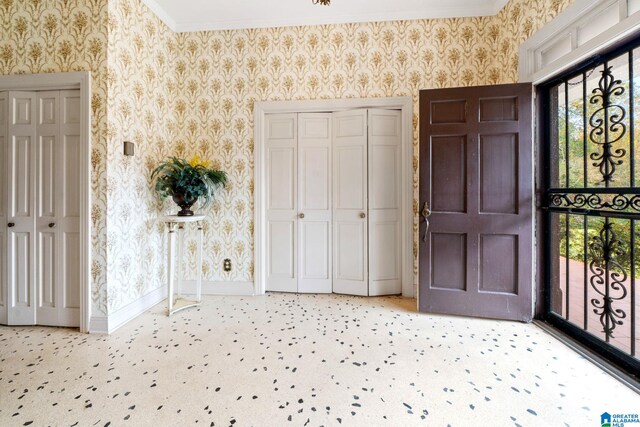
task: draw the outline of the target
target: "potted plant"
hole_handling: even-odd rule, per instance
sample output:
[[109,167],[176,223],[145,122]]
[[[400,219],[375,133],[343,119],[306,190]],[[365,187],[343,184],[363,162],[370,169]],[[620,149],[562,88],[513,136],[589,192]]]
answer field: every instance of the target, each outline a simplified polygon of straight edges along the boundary
[[214,169],[209,167],[209,162],[204,162],[196,155],[189,161],[176,157],[171,157],[155,168],[150,176],[154,183],[155,189],[161,199],[172,197],[173,201],[182,209],[178,212],[178,216],[191,216],[195,214],[190,207],[200,199],[201,203],[200,207],[205,208],[213,201],[214,191],[227,183],[227,174],[223,171]]

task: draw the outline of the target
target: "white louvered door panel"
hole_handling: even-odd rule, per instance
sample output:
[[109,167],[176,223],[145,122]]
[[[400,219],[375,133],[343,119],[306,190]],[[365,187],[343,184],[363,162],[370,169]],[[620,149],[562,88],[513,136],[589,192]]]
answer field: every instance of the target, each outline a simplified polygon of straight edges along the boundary
[[266,116],[265,126],[266,168],[267,193],[266,198],[266,240],[267,252],[266,291],[297,292],[297,167],[297,114],[271,114]]
[[337,293],[368,296],[368,261],[367,190],[367,109],[333,113],[333,281],[333,292]]
[[0,92],[0,324],[7,324],[7,272],[6,268],[7,248],[7,191],[6,187],[7,183],[7,139],[8,95],[6,92]]
[[310,113],[298,115],[298,248],[298,293],[332,293],[331,226],[331,194],[332,190],[331,171],[331,113]]
[[401,140],[401,112],[396,110],[368,109],[368,183],[369,271],[369,296],[402,294],[401,257]]
[[7,238],[8,242],[7,265],[7,299],[8,323],[14,325],[31,325],[36,323],[35,260],[35,199],[36,109],[36,95],[32,92],[9,92],[8,154],[8,206],[7,219],[8,229]]

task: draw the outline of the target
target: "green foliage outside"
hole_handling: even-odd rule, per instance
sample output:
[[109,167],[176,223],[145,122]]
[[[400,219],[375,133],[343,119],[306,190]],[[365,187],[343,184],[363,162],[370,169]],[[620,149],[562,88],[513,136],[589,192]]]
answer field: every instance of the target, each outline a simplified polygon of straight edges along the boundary
[[[582,83],[569,88],[568,110],[565,106],[564,86],[558,86],[558,111],[556,124],[552,130],[557,142],[552,148],[557,156],[558,169],[552,172],[552,186],[563,188],[605,188],[603,176],[598,166],[591,156],[602,153],[602,147],[592,141],[590,132],[594,129],[589,119],[596,113],[596,117],[604,118],[604,111],[596,111],[603,105],[589,103],[593,88],[597,86],[599,73],[594,72],[588,83],[586,106],[582,96]],[[640,121],[636,121],[633,131],[633,148],[630,139],[632,129],[629,119],[629,84],[623,83],[624,91],[621,95],[612,97],[612,104],[621,106],[625,112],[625,117],[622,122],[625,126],[623,134],[622,126],[609,132],[609,140],[620,138],[613,145],[613,151],[624,149],[626,153],[618,159],[622,161],[620,165],[616,165],[610,187],[631,187],[631,175],[635,175],[634,189],[638,187],[640,180]],[[591,261],[589,246],[600,233],[604,225],[604,218],[575,215],[568,215],[569,234],[567,243],[567,215],[561,214],[555,216],[557,223],[551,228],[559,233],[559,256],[566,256],[568,242],[568,258],[584,263],[585,257],[585,220],[587,225],[587,262]],[[632,232],[632,222],[628,219],[615,218],[609,220],[615,233],[620,241],[626,255],[615,260],[625,268],[628,276],[631,272],[631,233],[635,234],[636,246],[635,263],[636,269],[640,268],[640,225],[636,223]],[[640,86],[634,82],[634,98],[633,107],[636,112],[636,118],[640,116]],[[609,120],[613,114],[619,114],[623,111],[618,108],[610,108],[608,112]],[[631,156],[632,150],[634,154],[635,170],[631,170]],[[601,196],[603,200],[607,200],[607,196]],[[636,272],[636,276],[640,278],[640,272]],[[585,126],[585,107],[587,122]],[[551,164],[555,163],[553,158]]]

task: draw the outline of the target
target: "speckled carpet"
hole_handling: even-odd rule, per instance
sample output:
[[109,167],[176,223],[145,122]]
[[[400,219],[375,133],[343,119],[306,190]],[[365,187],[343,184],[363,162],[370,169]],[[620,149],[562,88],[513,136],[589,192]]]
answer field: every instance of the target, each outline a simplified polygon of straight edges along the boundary
[[160,304],[109,336],[87,335],[66,329],[39,327],[0,327],[0,426],[46,425],[111,426],[435,426],[597,426],[602,412],[640,412],[640,396],[532,324],[417,314],[414,301],[397,297],[369,298],[329,295],[270,294],[257,297],[206,297],[201,307],[166,317],[164,304]]

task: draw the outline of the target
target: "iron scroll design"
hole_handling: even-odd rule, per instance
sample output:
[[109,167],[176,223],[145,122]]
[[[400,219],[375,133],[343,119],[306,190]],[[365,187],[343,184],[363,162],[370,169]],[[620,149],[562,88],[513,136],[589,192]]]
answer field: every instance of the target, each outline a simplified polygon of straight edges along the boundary
[[590,299],[594,313],[600,316],[600,321],[607,340],[611,337],[616,326],[622,325],[626,315],[625,311],[619,308],[614,310],[613,303],[624,299],[628,292],[624,284],[627,279],[627,273],[617,260],[626,255],[622,240],[619,239],[610,222],[606,220],[599,234],[593,237],[589,246],[592,260],[589,265],[592,275],[589,281],[591,286],[600,297]]
[[623,121],[626,115],[626,111],[623,107],[612,102],[614,97],[624,94],[625,90],[620,79],[615,79],[612,73],[612,67],[605,64],[597,88],[593,89],[590,104],[600,105],[588,120],[592,128],[589,134],[589,139],[595,144],[600,145],[603,151],[590,154],[590,159],[594,161],[593,166],[597,166],[603,177],[603,181],[606,185],[611,182],[617,166],[620,166],[624,161],[620,159],[625,156],[626,150],[621,148],[613,149],[613,144],[623,138],[627,129]]
[[549,193],[549,206],[560,208],[576,208],[607,210],[621,212],[636,212],[640,213],[640,194],[608,194],[586,193]]

